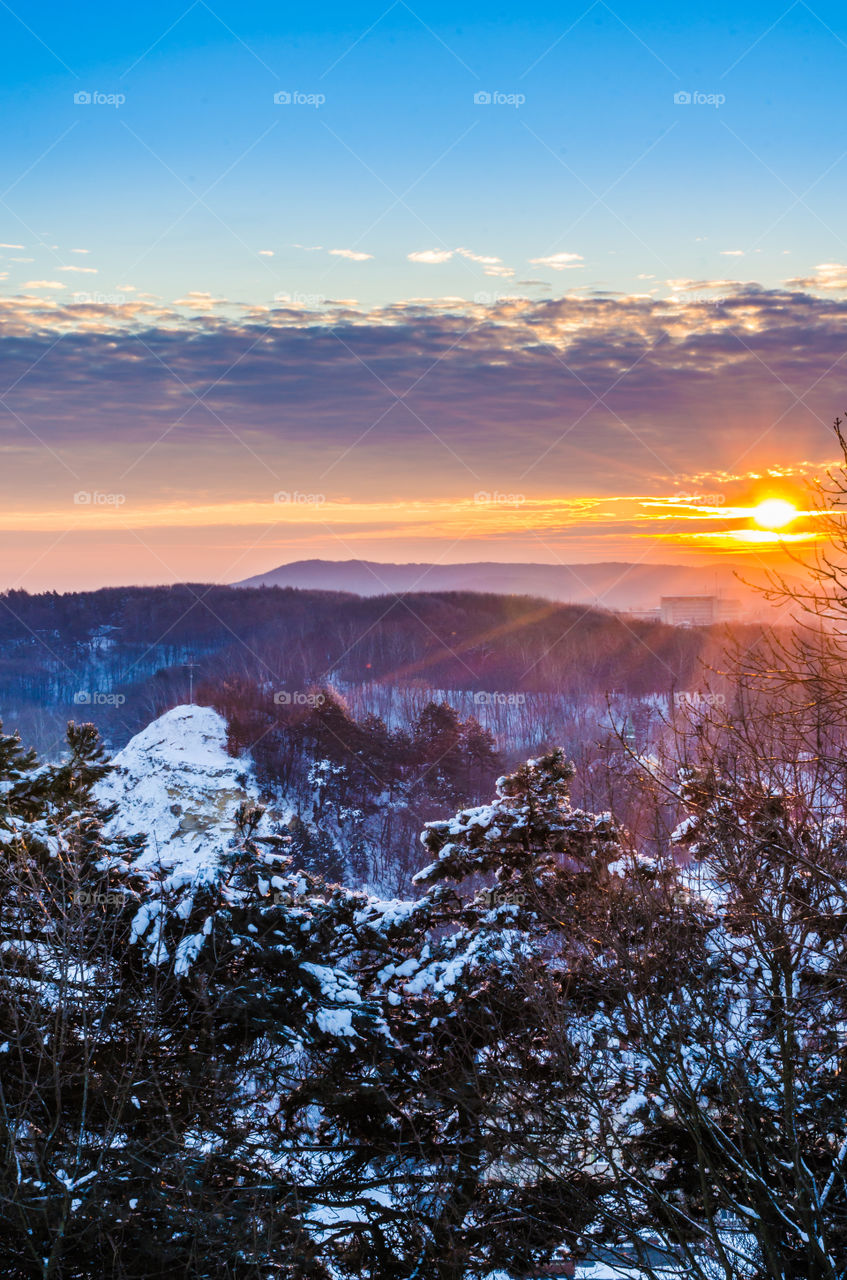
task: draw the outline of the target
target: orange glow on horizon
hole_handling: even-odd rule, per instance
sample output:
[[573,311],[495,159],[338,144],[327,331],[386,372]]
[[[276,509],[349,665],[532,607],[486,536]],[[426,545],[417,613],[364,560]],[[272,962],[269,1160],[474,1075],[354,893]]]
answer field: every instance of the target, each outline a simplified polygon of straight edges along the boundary
[[143,544],[146,538],[181,537],[192,531],[195,537],[227,538],[226,530],[260,530],[296,558],[325,557],[324,540],[338,541],[352,557],[354,548],[369,544],[371,557],[388,544],[488,543],[490,559],[551,559],[564,563],[585,558],[625,559],[625,544],[675,549],[694,561],[711,552],[778,552],[781,545],[813,543],[825,536],[807,522],[819,512],[803,510],[786,498],[767,496],[754,505],[730,505],[724,502],[724,489],[717,481],[710,492],[667,495],[539,495],[498,487],[446,497],[385,496],[362,499],[338,493],[315,493],[297,489],[251,497],[138,503],[134,493],[80,492],[41,510],[0,510],[0,534],[75,534],[107,539],[126,533]]

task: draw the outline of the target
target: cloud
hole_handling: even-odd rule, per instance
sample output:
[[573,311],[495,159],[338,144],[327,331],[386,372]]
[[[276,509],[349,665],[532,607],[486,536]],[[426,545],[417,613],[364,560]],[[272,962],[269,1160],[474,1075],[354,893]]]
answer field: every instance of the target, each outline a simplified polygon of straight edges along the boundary
[[26,247],[21,244],[4,243],[0,243],[0,249],[11,249],[22,250]]
[[258,255],[263,256],[274,257],[274,250],[262,249],[258,251]]
[[[80,467],[92,465],[86,451],[117,474],[146,457],[134,480],[152,494],[178,483],[214,492],[239,484],[254,485],[257,457],[275,469],[283,453],[311,485],[344,454],[343,468],[328,472],[342,489],[411,485],[440,492],[447,468],[468,478],[473,490],[502,486],[504,474],[565,492],[633,491],[647,479],[737,468],[740,454],[752,470],[828,455],[828,422],[842,406],[841,374],[847,299],[735,284],[716,308],[684,293],[674,300],[619,296],[511,298],[490,309],[454,299],[400,303],[364,312],[340,301],[325,315],[307,307],[247,309],[239,317],[219,312],[224,300],[193,291],[168,308],[152,297],[82,308],[47,297],[0,298],[0,354],[9,384],[8,408],[57,449],[74,448]],[[29,289],[61,290],[58,281],[31,281]],[[0,410],[0,422],[13,431],[15,420]]]
[[744,256],[745,251],[736,249],[734,250],[729,250],[719,251],[721,256],[726,256],[739,257]]
[[439,249],[431,249],[429,250],[415,251],[407,254],[407,259],[411,262],[420,264],[435,265],[441,264],[448,261],[453,258],[455,250]]
[[411,252],[407,254],[407,258],[410,262],[426,265],[440,265],[450,260],[456,255],[483,266],[484,274],[495,277],[512,277],[515,273],[512,269],[503,265],[499,257],[491,255],[480,255],[462,246],[454,250],[444,249],[431,249]]
[[67,288],[62,282],[48,281],[27,281],[20,288],[27,289],[42,289],[46,288],[61,289]]
[[351,249],[332,249],[328,252],[334,256],[345,258],[354,261],[365,261],[373,258],[373,255]]
[[847,289],[847,265],[834,263],[826,263],[817,265],[812,276],[798,277],[785,282],[788,288],[813,289],[836,291]]
[[711,291],[736,292],[742,288],[739,282],[727,279],[709,280],[698,280],[683,278],[665,280],[667,285],[676,293],[707,292]]
[[90,252],[88,249],[80,248],[71,248],[70,252],[78,254],[87,254]]
[[209,292],[201,291],[189,291],[183,298],[175,300],[173,305],[183,307],[215,307],[224,305],[228,305],[228,300],[223,298],[215,298]]
[[557,271],[578,268],[583,265],[582,255],[568,252],[559,252],[551,255],[530,259],[530,264],[545,266]]
[[457,248],[456,253],[469,260],[485,265],[493,265],[501,263],[501,258],[494,256],[486,256],[477,254],[465,248]]
[[71,272],[85,274],[98,274],[100,269],[88,267],[82,267],[74,265],[66,265],[59,268],[62,272]]

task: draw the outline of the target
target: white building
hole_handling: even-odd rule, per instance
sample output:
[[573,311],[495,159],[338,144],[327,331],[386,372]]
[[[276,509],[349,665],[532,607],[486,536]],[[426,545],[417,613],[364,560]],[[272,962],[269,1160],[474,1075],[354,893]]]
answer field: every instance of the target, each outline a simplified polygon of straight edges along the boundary
[[715,595],[693,595],[689,596],[672,596],[660,597],[660,618],[663,623],[680,626],[706,626],[737,619],[740,613],[740,601]]

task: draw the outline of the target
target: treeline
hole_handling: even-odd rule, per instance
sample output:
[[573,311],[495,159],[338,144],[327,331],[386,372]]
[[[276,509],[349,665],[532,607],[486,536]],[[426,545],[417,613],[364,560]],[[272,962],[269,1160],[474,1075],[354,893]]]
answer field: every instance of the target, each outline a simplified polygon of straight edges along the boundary
[[474,717],[462,718],[452,704],[431,700],[405,725],[390,728],[380,716],[371,713],[357,718],[333,689],[312,690],[301,703],[270,703],[262,687],[241,679],[200,687],[197,697],[214,705],[229,724],[229,744],[233,754],[250,754],[258,781],[270,797],[297,809],[291,828],[292,851],[300,865],[331,880],[374,885],[391,892],[407,890],[419,856],[418,833],[427,821],[490,794],[503,762],[490,732]]
[[481,802],[493,792],[498,775],[525,759],[516,725],[541,755],[563,742],[580,769],[575,784],[576,802],[586,807],[613,808],[626,820],[634,819],[625,779],[628,752],[653,750],[674,721],[667,700],[623,700],[611,710],[604,704],[568,706],[559,699],[550,709],[510,703],[511,716],[499,721],[499,738],[480,719],[491,705],[468,699],[462,712],[455,690],[447,696],[414,698],[394,689],[391,722],[368,708],[370,685],[354,701],[330,687],[314,688],[292,701],[273,701],[263,686],[243,678],[199,685],[197,700],[214,707],[228,723],[230,751],[249,756],[267,800],[296,811],[291,830],[298,859],[309,871],[388,894],[409,892],[419,856],[419,832],[426,823],[468,805]]
[[[553,693],[572,699],[602,696],[613,690],[632,697],[689,686],[720,645],[719,631],[674,628],[593,610],[525,597],[448,593],[369,598],[281,588],[245,588],[184,584],[170,587],[105,589],[95,592],[30,594],[15,590],[0,597],[0,705],[8,721],[47,752],[59,740],[69,711],[80,705],[116,747],[166,708],[186,700],[198,682],[219,687],[236,677],[262,683],[270,697],[282,690],[304,690],[315,685],[380,683],[472,691]],[[746,627],[747,643],[757,632]]]
[[138,869],[143,838],[122,839],[93,790],[108,769],[91,726],[72,728],[63,764],[45,768],[12,737],[0,736],[0,1100],[0,1274],[25,1280],[422,1280],[460,1280],[572,1273],[575,1265],[604,1257],[638,1279],[840,1280],[847,1265],[847,1153],[845,824],[834,773],[807,759],[786,787],[772,750],[782,730],[754,744],[701,721],[666,773],[658,762],[631,762],[632,781],[654,819],[655,850],[648,852],[610,815],[575,809],[569,796],[573,770],[558,750],[503,777],[489,803],[427,826],[415,898],[385,901],[303,871],[287,835],[260,835],[260,811],[243,805],[228,849],[175,876]]

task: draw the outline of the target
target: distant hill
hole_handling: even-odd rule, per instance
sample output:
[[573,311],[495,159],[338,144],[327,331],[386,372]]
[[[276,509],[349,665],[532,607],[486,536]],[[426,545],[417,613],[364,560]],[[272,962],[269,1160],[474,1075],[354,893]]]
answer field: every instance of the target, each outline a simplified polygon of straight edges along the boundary
[[[0,613],[0,713],[7,729],[18,728],[46,754],[61,750],[67,719],[92,719],[116,748],[168,708],[194,700],[217,705],[221,689],[237,704],[242,686],[259,689],[266,703],[279,691],[306,691],[329,684],[344,688],[376,684],[433,690],[541,693],[583,702],[615,691],[628,698],[698,687],[701,660],[717,662],[724,644],[724,629],[677,627],[535,596],[464,591],[409,592],[386,596],[278,587],[245,588],[205,584],[179,584],[168,587],[109,588],[87,593],[4,593]],[[735,631],[755,638],[756,626]]]
[[[746,617],[761,616],[769,610],[758,593],[739,580],[731,566],[713,563],[701,568],[668,564],[599,563],[571,565],[554,565],[534,563],[396,564],[357,560],[335,562],[317,559],[293,562],[233,584],[242,587],[277,586],[350,592],[363,596],[413,592],[471,591],[484,593],[529,595],[567,603],[578,603],[618,611],[646,610],[658,607],[661,595],[717,594],[740,601]],[[763,570],[743,570],[744,578],[757,585],[766,582]]]

